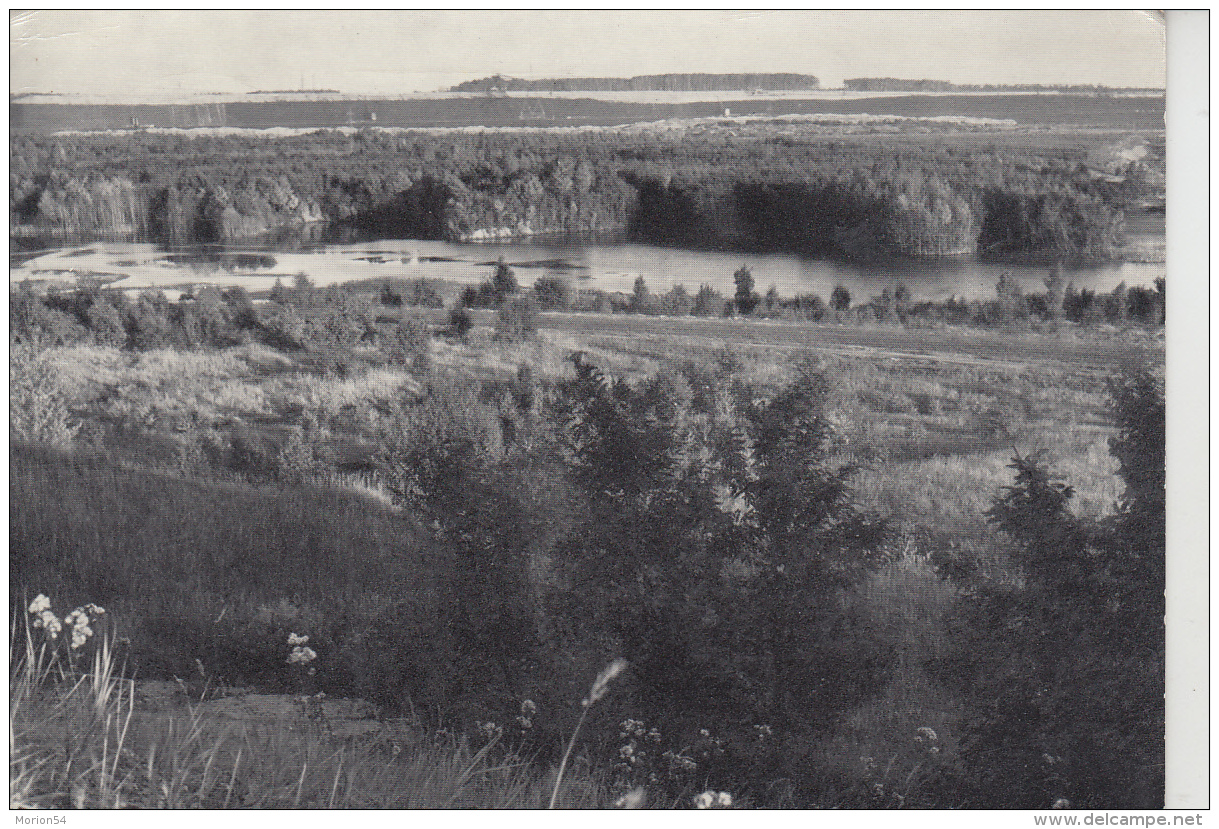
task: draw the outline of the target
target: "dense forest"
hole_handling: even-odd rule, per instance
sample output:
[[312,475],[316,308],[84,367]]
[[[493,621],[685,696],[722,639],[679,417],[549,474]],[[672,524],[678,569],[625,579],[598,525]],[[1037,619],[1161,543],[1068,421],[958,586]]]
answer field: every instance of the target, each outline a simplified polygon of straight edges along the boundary
[[531,80],[504,77],[500,75],[464,82],[451,88],[452,92],[474,92],[489,93],[493,91],[565,92],[570,91],[665,91],[776,90],[810,90],[819,88],[819,79],[812,75],[792,73],[671,73],[658,75],[645,75],[628,78],[594,77],[572,78],[554,78]]
[[897,137],[833,140],[828,136],[734,135],[728,131],[684,135],[680,141],[655,133],[421,133],[363,130],[274,137],[130,133],[16,138],[11,144],[10,206],[15,236],[142,238],[170,244],[252,239],[286,226],[315,222],[340,223],[373,235],[458,241],[554,234],[622,233],[644,242],[740,249],[767,249],[851,257],[914,256],[971,253],[1069,260],[1111,258],[1122,241],[1123,210],[1148,193],[1154,173],[1135,160],[1113,175],[1095,176],[1085,148],[948,140],[931,144]]

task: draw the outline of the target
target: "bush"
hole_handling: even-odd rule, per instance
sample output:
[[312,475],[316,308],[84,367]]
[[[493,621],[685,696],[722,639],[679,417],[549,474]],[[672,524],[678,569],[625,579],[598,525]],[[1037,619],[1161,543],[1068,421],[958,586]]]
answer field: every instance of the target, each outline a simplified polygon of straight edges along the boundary
[[537,307],[535,302],[526,296],[510,300],[502,306],[497,314],[496,323],[496,335],[511,340],[519,340],[527,338],[535,334],[537,330]]
[[79,423],[74,423],[67,408],[67,398],[56,379],[56,373],[46,362],[45,353],[23,344],[11,343],[10,348],[9,406],[10,410],[10,440],[47,444],[60,447],[70,445],[80,427]]
[[418,366],[427,362],[432,338],[431,331],[426,321],[415,316],[404,315],[389,335],[382,337],[381,347],[391,365],[410,366]]
[[468,311],[463,308],[455,308],[450,311],[449,318],[449,333],[454,336],[464,339],[471,329],[473,325],[472,319]]
[[571,280],[566,277],[555,275],[541,277],[534,283],[534,295],[540,307],[546,310],[564,310],[570,307],[573,301],[574,291]]

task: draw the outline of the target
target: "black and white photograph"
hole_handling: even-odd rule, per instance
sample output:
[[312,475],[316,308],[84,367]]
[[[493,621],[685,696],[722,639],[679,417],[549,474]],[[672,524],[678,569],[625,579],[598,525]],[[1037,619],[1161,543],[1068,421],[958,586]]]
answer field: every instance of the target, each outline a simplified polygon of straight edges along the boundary
[[1168,825],[1200,825],[1208,807],[1206,434],[1169,464],[1178,415],[1205,419],[1206,328],[1194,331],[1188,357],[1165,325],[1207,314],[1207,263],[1175,256],[1183,235],[1205,244],[1206,205],[1181,209],[1177,140],[1206,133],[1206,120],[1169,128],[1173,31],[1209,29],[1209,14],[1141,11],[602,11],[10,10],[9,576],[9,809],[21,823],[81,825],[69,810],[1019,810],[1025,825],[1086,825],[1082,815],[1175,809]]

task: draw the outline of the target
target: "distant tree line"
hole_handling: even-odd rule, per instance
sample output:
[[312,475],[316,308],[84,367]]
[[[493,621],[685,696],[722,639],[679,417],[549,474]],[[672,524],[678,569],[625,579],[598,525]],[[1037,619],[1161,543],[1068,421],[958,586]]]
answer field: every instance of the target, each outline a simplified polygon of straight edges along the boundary
[[555,234],[626,233],[632,239],[652,243],[788,251],[854,257],[942,255],[978,251],[992,257],[1031,256],[1053,260],[1113,258],[1121,245],[1123,209],[1147,194],[1147,179],[1133,173],[1118,182],[1098,180],[1088,172],[1086,149],[969,145],[952,146],[760,137],[725,142],[713,137],[685,137],[680,143],[659,135],[530,133],[418,134],[365,130],[353,135],[329,131],[272,139],[245,136],[97,135],[16,138],[11,147],[10,206],[16,234],[138,238],[170,243],[220,242],[263,236],[285,226],[327,221],[379,236],[459,241]]
[[494,75],[489,77],[464,82],[452,87],[450,91],[488,93],[492,91],[564,92],[571,91],[708,91],[731,90],[811,90],[819,88],[819,79],[814,75],[791,73],[671,73],[655,75],[644,75],[627,78],[598,77],[556,78],[529,80]]
[[958,84],[946,81],[929,79],[904,79],[883,77],[844,78],[843,88],[849,91],[935,92],[1049,92],[1079,94],[1116,94],[1137,92],[1162,91],[1135,87],[1112,87],[1094,84]]

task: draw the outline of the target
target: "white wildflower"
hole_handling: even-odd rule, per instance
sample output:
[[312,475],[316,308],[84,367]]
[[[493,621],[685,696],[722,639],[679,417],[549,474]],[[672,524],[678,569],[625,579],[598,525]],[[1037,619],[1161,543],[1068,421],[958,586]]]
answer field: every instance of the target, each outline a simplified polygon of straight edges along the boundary
[[51,603],[50,599],[45,594],[40,594],[33,600],[28,609],[28,613],[36,615],[40,614],[44,611],[49,610]]
[[924,726],[917,729],[916,741],[921,741],[925,739],[930,742],[935,742],[938,738],[936,733],[932,728]]
[[721,808],[730,808],[733,803],[730,793],[726,792],[719,792],[717,798],[717,805]]
[[303,646],[307,644],[310,637],[306,635],[299,635],[291,631],[288,636],[287,644],[290,646]]
[[1055,809],[1070,809],[1071,805],[1069,800],[1065,798],[1059,798],[1053,803],[1052,808]]
[[306,665],[317,658],[316,652],[312,649],[305,646],[298,645],[293,648],[292,652],[287,659],[288,664],[297,664]]
[[694,804],[697,809],[708,809],[713,807],[717,801],[716,793],[711,791],[705,791],[694,797]]
[[637,787],[619,797],[613,804],[615,808],[626,809],[642,809],[646,801],[646,790],[642,787]]
[[537,713],[538,709],[535,703],[531,699],[527,699],[522,702],[520,707],[521,715],[527,717]]
[[37,628],[43,628],[51,639],[56,639],[62,628],[62,624],[58,618],[48,609],[42,609],[33,622],[33,626]]

